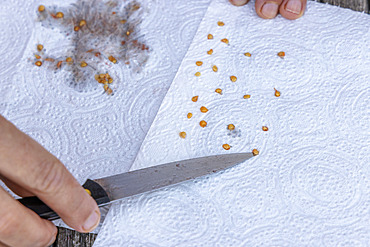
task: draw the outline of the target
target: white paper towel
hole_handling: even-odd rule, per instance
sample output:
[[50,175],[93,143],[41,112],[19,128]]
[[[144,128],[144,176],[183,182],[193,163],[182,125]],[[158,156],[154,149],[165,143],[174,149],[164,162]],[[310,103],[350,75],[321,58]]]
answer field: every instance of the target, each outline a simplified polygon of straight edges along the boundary
[[29,60],[35,52],[36,44],[42,43],[50,54],[61,53],[70,49],[69,43],[57,28],[53,30],[41,27],[36,14],[39,5],[65,7],[76,1],[39,1],[5,0],[0,5],[0,25],[2,32],[0,39],[0,54],[3,61],[0,66],[0,113],[22,130],[34,138],[61,160],[78,180],[81,184],[88,178],[97,178],[128,171],[153,120],[162,100],[174,77],[177,69],[190,44],[210,1],[206,0],[179,1],[165,0],[146,1],[141,3],[145,11],[145,17],[140,27],[142,37],[151,49],[149,61],[141,73],[133,73],[124,65],[115,71],[125,79],[116,83],[115,95],[111,97],[104,95],[100,84],[83,93],[77,91],[68,85],[63,74],[34,66]]
[[[363,14],[309,1],[305,16],[295,21],[289,21],[279,16],[273,20],[263,20],[256,15],[253,3],[240,7],[234,7],[225,0],[214,0],[210,6],[146,137],[132,168],[136,169],[172,161],[214,154],[251,151],[254,147],[260,151],[260,155],[232,169],[165,189],[125,199],[113,205],[99,234],[94,246],[334,246],[368,246],[370,242],[370,158],[369,154],[370,56],[370,16]],[[229,124],[234,124],[240,136],[233,134],[225,127]],[[207,127],[201,128],[198,122],[204,119],[208,122]],[[187,137],[183,140],[179,136],[179,131],[186,131]],[[205,106],[210,110],[206,113],[200,113],[200,106]],[[228,152],[222,148],[224,142],[232,146]],[[274,87],[282,93],[280,97],[274,97]],[[287,55],[282,59],[276,54],[282,50]],[[223,90],[222,96],[214,92],[217,87]],[[190,99],[197,94],[199,98],[195,104]],[[236,82],[229,81],[232,74],[238,78]],[[229,45],[219,41],[224,38],[229,39]],[[218,73],[211,70],[212,65],[217,65]],[[244,94],[251,94],[250,100],[242,98]],[[187,112],[193,112],[193,118],[187,119]],[[195,61],[203,61],[203,66],[196,66]],[[214,39],[208,41],[207,34],[213,34]],[[205,53],[210,49],[214,49],[212,56]],[[270,130],[262,132],[262,126],[267,126]],[[218,26],[217,21],[223,21],[226,25]],[[251,57],[245,56],[244,52],[251,52]],[[193,76],[197,72],[202,72],[200,77]]]

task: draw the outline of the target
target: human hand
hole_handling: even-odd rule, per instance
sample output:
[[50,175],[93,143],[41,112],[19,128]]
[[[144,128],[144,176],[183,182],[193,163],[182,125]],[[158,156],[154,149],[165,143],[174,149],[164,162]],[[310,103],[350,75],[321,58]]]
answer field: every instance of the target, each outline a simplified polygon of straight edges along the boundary
[[[257,14],[261,17],[265,19],[271,19],[276,17],[279,12],[285,18],[293,20],[298,18],[302,16],[306,8],[307,0],[255,0],[255,7]],[[229,0],[233,5],[240,6],[247,4],[250,0]]]
[[[36,196],[56,212],[63,220],[67,224],[71,227],[80,232],[89,232],[96,228],[100,220],[100,212],[96,203],[70,173],[60,161],[47,151],[39,144],[28,136],[19,130],[12,124],[0,115],[0,179],[14,192],[21,197]],[[0,187],[0,246],[49,246],[54,242],[58,230],[52,222],[42,219],[35,213],[25,207]]]

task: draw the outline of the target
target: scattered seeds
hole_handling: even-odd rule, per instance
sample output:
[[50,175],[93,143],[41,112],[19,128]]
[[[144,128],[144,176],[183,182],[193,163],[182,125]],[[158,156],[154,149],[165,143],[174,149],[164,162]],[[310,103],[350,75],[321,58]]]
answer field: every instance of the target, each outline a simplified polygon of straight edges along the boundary
[[221,42],[228,44],[229,44],[229,40],[225,38],[220,40],[222,41]]
[[81,20],[79,23],[79,26],[82,27],[86,25],[86,21],[85,20]]
[[74,31],[77,31],[75,32],[79,31],[80,27],[79,26],[75,26],[74,29]]
[[286,57],[285,56],[285,52],[282,51],[277,54],[277,55],[282,58]]
[[260,152],[256,149],[253,149],[252,152],[254,156],[257,156],[259,153]]
[[204,106],[203,105],[200,109],[201,112],[204,113],[208,112],[208,109]]
[[215,65],[213,65],[212,68],[213,71],[216,72],[218,71],[218,67]]
[[57,12],[55,16],[57,18],[63,18],[64,16],[65,15],[61,12]]
[[185,139],[186,137],[186,132],[180,132],[179,135],[181,138]]
[[209,39],[213,39],[213,35],[212,34],[208,34],[207,38]]
[[236,82],[237,81],[237,77],[235,76],[230,76],[230,80],[233,82]]
[[268,127],[266,126],[262,126],[262,130],[264,131],[268,131]]
[[196,72],[195,75],[196,76],[198,77],[202,74],[200,72]]
[[36,60],[37,59],[41,59],[41,56],[40,56],[36,54],[35,55]]
[[108,58],[111,62],[115,64],[116,63],[117,63],[116,57],[115,59],[113,56],[109,56]]
[[57,66],[58,69],[62,67],[61,66],[63,62],[64,61],[58,61]]
[[187,116],[188,119],[192,118],[193,114],[192,113],[188,113]]
[[226,150],[228,150],[232,147],[228,144],[223,144],[222,147]]
[[219,21],[217,22],[218,26],[224,26],[225,24],[223,23],[225,22]]
[[243,96],[244,99],[248,99],[252,96],[248,94],[247,94]]
[[229,124],[227,127],[228,130],[234,130],[235,128],[236,127],[232,124]]
[[213,54],[213,49],[209,49],[211,50],[207,51],[208,56],[209,55]]
[[196,61],[196,65],[199,66],[203,65],[203,62],[201,61]]
[[215,90],[215,92],[220,94],[221,96],[222,92],[222,89],[218,88]]
[[200,122],[200,126],[204,128],[205,127],[207,126],[207,122],[203,120],[201,121]]
[[45,6],[44,5],[40,5],[38,8],[38,11],[41,12],[45,11]]
[[73,63],[73,59],[71,57],[67,57],[66,60],[67,63]]
[[280,97],[281,93],[277,90],[274,88],[275,92],[275,96],[278,97]]
[[42,44],[38,44],[37,46],[37,50],[40,51],[41,51],[45,48],[44,47]]
[[36,61],[35,64],[36,66],[40,67],[42,64],[42,62],[40,61]]
[[195,102],[199,101],[198,100],[198,97],[200,96],[194,96],[193,98],[192,96],[192,101]]
[[243,54],[246,55],[244,56],[251,57],[251,53],[247,52]]
[[86,67],[88,64],[84,61],[83,60],[80,64],[81,67]]

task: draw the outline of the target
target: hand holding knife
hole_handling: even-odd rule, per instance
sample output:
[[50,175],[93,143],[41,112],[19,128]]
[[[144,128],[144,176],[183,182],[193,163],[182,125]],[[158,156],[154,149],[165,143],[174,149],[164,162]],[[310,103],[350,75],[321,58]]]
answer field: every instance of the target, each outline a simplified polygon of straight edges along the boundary
[[[93,180],[88,179],[83,186],[87,192],[92,196],[99,206],[103,206],[116,200],[146,192],[159,189],[164,187],[200,177],[226,169],[243,162],[252,157],[253,153],[236,153],[232,154],[217,155],[180,161],[169,163],[112,176]],[[56,213],[40,200],[36,197],[26,197],[19,200],[22,204],[35,212],[44,219],[53,220],[60,218]]]

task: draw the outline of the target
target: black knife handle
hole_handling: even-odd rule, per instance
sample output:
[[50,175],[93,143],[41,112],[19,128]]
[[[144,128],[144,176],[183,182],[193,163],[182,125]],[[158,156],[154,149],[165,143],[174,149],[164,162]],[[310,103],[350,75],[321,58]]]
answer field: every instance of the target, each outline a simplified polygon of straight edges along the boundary
[[[39,215],[41,218],[49,220],[55,220],[61,218],[57,214],[37,197],[27,197],[19,199],[18,200],[19,202]],[[90,191],[91,195],[96,202],[97,202],[98,206],[108,203],[110,201],[107,194],[103,188],[97,183],[92,180],[88,179],[83,185],[83,187],[87,192]]]

